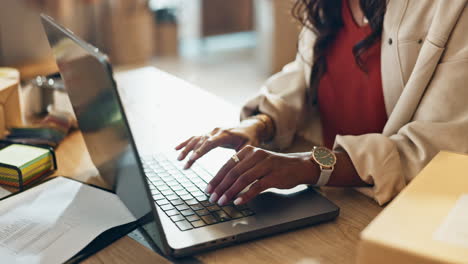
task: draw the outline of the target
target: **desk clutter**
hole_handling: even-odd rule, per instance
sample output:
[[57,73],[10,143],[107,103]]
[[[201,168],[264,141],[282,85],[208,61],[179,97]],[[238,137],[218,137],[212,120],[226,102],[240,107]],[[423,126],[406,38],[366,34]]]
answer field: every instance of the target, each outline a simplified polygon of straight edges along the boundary
[[19,127],[23,125],[22,110],[21,112],[20,91],[19,87],[20,85],[20,75],[17,69],[10,68],[0,68],[0,137],[3,137],[7,132],[7,130],[13,127]]
[[[37,113],[33,116],[28,115],[29,123],[25,122],[26,116],[24,107],[22,107],[22,102],[27,101],[28,98],[24,98],[27,94],[22,92],[19,71],[13,68],[0,68],[0,185],[17,188],[21,191],[24,188],[57,169],[57,165],[54,150],[58,145],[68,134],[74,123],[74,117],[71,113],[54,109],[52,102],[49,103],[50,107],[41,113]],[[34,97],[42,100],[44,96],[36,96],[39,94],[29,94]],[[45,92],[52,90],[38,87]]]
[[0,147],[0,184],[18,188],[21,190],[26,186],[38,180],[43,176],[56,170],[57,166],[54,150],[51,148],[20,144],[11,144],[3,141],[3,149],[1,144]]
[[[120,230],[125,225],[132,224],[136,219],[116,195],[110,192],[63,177],[56,177],[23,192],[14,195],[1,201],[0,206],[0,249],[1,263],[35,264],[45,263],[49,264],[70,263],[77,263],[88,255],[96,252],[91,249],[83,250],[98,237],[102,237],[107,231],[113,230],[115,237],[111,239],[105,239],[106,245],[123,236],[125,232]],[[74,260],[67,262],[73,256]]]

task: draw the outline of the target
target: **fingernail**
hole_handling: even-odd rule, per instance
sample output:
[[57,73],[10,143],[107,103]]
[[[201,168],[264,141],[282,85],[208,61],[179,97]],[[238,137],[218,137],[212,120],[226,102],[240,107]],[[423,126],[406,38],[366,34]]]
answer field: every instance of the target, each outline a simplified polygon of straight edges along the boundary
[[218,197],[219,196],[215,193],[213,193],[210,197],[209,201],[212,203],[215,203]]
[[244,200],[240,197],[236,198],[238,199],[235,199],[233,203],[236,205],[238,205],[242,203],[243,201]]
[[186,170],[190,167],[189,163],[186,163],[184,167],[184,170]]
[[213,187],[209,184],[208,184],[205,190],[205,193],[211,194]]
[[190,158],[188,159],[193,160],[196,158],[197,154],[195,153],[193,153],[190,157]]
[[218,204],[219,206],[223,206],[227,201],[227,199],[226,195],[224,195],[219,199]]
[[179,161],[183,159],[183,153],[181,153],[178,157],[178,159]]

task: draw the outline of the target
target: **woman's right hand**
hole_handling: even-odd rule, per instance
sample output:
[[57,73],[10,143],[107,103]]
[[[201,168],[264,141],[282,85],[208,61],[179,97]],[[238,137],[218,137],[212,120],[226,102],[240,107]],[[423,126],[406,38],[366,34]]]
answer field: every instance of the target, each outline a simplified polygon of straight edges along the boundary
[[189,153],[193,151],[184,168],[187,169],[191,167],[196,160],[197,160],[213,149],[217,147],[231,148],[237,151],[248,145],[257,146],[259,145],[259,131],[262,127],[261,121],[252,119],[241,121],[239,126],[227,129],[220,128],[216,128],[206,135],[192,137],[178,145],[175,149],[178,150],[182,150],[177,159],[181,161],[187,157]]

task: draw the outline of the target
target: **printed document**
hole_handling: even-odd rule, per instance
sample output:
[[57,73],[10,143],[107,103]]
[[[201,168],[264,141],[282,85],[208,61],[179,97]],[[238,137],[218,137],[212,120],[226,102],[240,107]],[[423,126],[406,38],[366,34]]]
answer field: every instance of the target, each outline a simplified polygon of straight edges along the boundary
[[52,264],[65,262],[76,254],[100,234],[113,227],[129,223],[136,220],[116,195],[63,177],[59,177],[0,202],[0,263],[43,263]]

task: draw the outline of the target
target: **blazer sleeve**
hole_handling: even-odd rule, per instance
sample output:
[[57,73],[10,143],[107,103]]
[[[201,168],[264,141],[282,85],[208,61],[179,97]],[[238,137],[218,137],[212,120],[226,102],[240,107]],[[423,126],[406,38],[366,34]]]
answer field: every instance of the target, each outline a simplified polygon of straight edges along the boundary
[[248,101],[243,107],[241,113],[241,119],[260,113],[266,114],[272,118],[275,125],[275,133],[272,142],[274,148],[283,149],[291,145],[295,134],[304,118],[306,94],[307,81],[304,68],[311,66],[306,65],[301,54],[297,54],[295,61],[285,66],[282,71],[270,77],[262,87],[258,95]]
[[[468,37],[463,26],[458,25],[446,47],[442,59],[438,64],[430,82],[410,122],[405,125],[394,135],[387,136],[380,134],[369,134],[358,136],[337,136],[335,143],[335,149],[345,150],[351,158],[360,177],[366,182],[374,186],[367,188],[359,188],[362,192],[373,197],[381,205],[386,203],[401,191],[410,180],[414,178],[431,159],[441,150],[468,153],[468,106],[467,102],[468,94]],[[466,25],[468,19],[465,14],[463,22],[459,20],[459,24]],[[439,175],[444,178],[448,175]],[[451,180],[447,178],[440,181]]]

